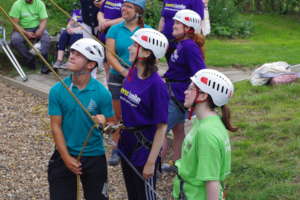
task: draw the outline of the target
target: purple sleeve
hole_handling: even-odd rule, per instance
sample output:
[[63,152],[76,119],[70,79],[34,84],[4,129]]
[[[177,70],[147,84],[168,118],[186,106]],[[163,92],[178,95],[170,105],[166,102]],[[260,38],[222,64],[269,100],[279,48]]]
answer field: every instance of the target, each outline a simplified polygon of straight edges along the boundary
[[191,9],[198,13],[203,21],[204,17],[204,4],[202,0],[194,0],[193,3],[193,5]]
[[165,1],[164,0],[163,5],[161,12],[161,16],[164,17],[165,13],[165,8],[164,10],[165,5]]
[[157,83],[153,84],[151,94],[151,102],[153,110],[152,115],[154,120],[154,124],[165,123],[167,123],[168,117],[168,107],[169,97],[167,91],[166,85],[164,84],[162,80],[161,80]]
[[205,69],[206,67],[202,54],[201,50],[200,49],[196,43],[195,43],[192,45],[185,46],[184,52],[184,56],[191,73],[190,76],[192,76],[201,69]]
[[101,8],[100,7],[98,12],[102,12],[104,15],[104,6],[106,2],[106,0],[102,3]]

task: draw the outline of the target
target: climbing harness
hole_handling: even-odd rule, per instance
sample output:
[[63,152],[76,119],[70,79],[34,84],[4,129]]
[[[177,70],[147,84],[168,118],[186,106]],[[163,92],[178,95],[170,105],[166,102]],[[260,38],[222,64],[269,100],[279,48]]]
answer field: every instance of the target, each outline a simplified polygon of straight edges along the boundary
[[[150,126],[132,127],[125,127],[123,124],[123,123],[116,124],[118,125],[108,124],[105,128],[104,126],[103,132],[106,133],[110,133],[109,135],[108,142],[109,143],[113,146],[116,147],[116,150],[118,153],[132,169],[141,180],[145,182],[143,183],[156,195],[157,199],[162,200],[164,200],[155,190],[146,180],[140,173],[128,158],[118,147],[111,137],[111,132],[112,133],[118,129],[124,130],[135,131],[140,131]],[[147,141],[144,145],[150,145]],[[142,146],[142,141],[141,144]],[[150,147],[151,149],[151,146]]]
[[129,132],[130,133],[134,134],[137,140],[137,143],[134,149],[136,149],[133,151],[137,151],[139,148],[143,147],[149,150],[151,150],[152,145],[152,141],[151,141],[145,137],[142,131],[152,126],[150,126],[144,125],[146,126],[132,127],[123,127],[122,130],[125,130]]
[[174,164],[175,170],[176,168],[175,172],[177,177],[178,177],[179,181],[179,200],[187,200],[187,198],[184,191],[184,184],[185,182],[183,178],[179,175],[178,169]]
[[185,83],[189,80],[174,80],[166,78],[165,78],[168,90],[168,92],[170,96],[171,100],[173,100],[173,101],[182,113],[185,113],[187,110],[182,103],[182,102],[179,101],[176,97],[174,93],[172,88],[171,83],[178,83],[183,82],[181,83]]

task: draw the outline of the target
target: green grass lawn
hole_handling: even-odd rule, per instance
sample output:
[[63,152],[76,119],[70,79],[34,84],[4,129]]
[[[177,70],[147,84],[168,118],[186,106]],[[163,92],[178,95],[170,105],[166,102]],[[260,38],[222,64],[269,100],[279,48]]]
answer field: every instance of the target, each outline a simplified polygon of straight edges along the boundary
[[230,133],[232,145],[232,174],[226,181],[228,188],[228,200],[300,200],[300,194],[300,114],[299,110],[300,104],[300,81],[289,85],[275,86],[265,86],[253,87],[247,80],[239,83],[235,84],[236,90],[234,97],[230,103],[233,116],[233,123],[240,127],[239,131],[235,133]]
[[252,36],[246,39],[241,39],[231,40],[225,39],[209,38],[206,43],[206,50],[207,64],[210,66],[228,66],[235,65],[248,66],[259,65],[268,62],[281,61],[285,61],[291,64],[296,64],[300,63],[300,19],[292,16],[283,16],[268,14],[259,15],[247,14],[242,17],[254,23],[254,32]]

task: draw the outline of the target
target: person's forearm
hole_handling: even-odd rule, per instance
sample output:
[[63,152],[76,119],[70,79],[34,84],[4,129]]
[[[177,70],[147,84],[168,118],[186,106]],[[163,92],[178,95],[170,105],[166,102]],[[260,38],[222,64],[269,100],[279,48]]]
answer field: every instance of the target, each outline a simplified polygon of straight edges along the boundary
[[13,18],[12,17],[12,21],[15,23],[13,25],[15,26],[13,27],[15,31],[20,31],[24,33],[26,32],[25,29],[18,24],[19,23],[19,19]]
[[53,124],[51,125],[53,136],[53,137],[57,151],[59,152],[63,160],[69,156],[71,156],[70,155],[67,148],[65,143],[65,139],[63,135],[63,133],[61,129],[58,125]]
[[147,162],[154,163],[155,163],[158,156],[160,152],[161,148],[163,144],[164,139],[167,128],[167,125],[165,124],[159,124],[158,123],[157,128],[154,138],[152,146]]
[[47,19],[42,19],[40,22],[39,28],[34,32],[39,36],[43,36],[42,35],[44,32],[46,28],[47,24]]
[[109,26],[111,26],[119,23],[124,20],[121,16],[120,18],[117,18],[109,21]]
[[208,181],[206,182],[205,183],[207,196],[207,200],[218,200],[219,194],[219,181]]
[[108,63],[117,71],[122,74],[122,73],[124,69],[126,70],[126,68],[123,67],[113,53],[115,53],[115,48],[114,50],[115,43],[113,39],[108,38],[106,41],[106,52]]
[[164,17],[161,17],[159,23],[158,27],[158,31],[160,32],[164,29],[163,28],[165,22],[164,21]]
[[105,21],[104,16],[102,12],[98,12],[97,15],[97,19],[100,25],[104,23]]

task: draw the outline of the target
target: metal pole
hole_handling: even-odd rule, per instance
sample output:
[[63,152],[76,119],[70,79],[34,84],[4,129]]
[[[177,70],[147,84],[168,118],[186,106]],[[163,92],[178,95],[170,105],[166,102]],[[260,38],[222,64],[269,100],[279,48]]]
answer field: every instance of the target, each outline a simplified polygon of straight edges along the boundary
[[15,68],[21,77],[23,81],[29,80],[28,79],[26,75],[22,69],[19,63],[15,57],[13,53],[9,47],[7,43],[3,42],[2,41],[1,46],[2,48],[8,57]]
[[0,34],[2,31],[2,40],[0,37],[0,44],[5,53],[8,57],[11,62],[21,77],[23,81],[29,80],[28,79],[26,75],[20,65],[13,53],[6,41],[6,35],[5,28],[0,26]]

